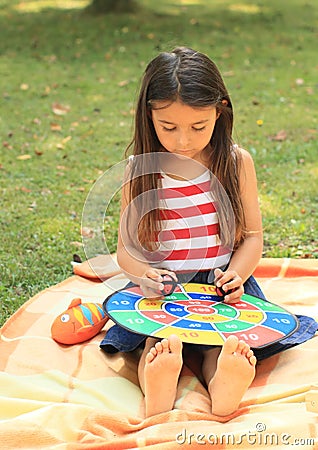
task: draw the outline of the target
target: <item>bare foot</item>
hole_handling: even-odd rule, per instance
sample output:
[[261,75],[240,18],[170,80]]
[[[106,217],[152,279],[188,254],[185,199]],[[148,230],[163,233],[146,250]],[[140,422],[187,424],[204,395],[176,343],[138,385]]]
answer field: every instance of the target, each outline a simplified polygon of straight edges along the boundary
[[146,417],[172,410],[175,400],[179,375],[183,364],[182,357],[182,343],[178,336],[172,335],[168,338],[156,343],[150,350],[146,356],[145,360],[144,375],[144,389],[145,397]]
[[253,380],[255,375],[255,367],[257,360],[248,344],[234,336],[230,336],[225,342],[217,361],[217,369],[208,387],[212,402],[212,413],[220,416],[224,416],[230,414],[238,409],[241,400],[244,394]]

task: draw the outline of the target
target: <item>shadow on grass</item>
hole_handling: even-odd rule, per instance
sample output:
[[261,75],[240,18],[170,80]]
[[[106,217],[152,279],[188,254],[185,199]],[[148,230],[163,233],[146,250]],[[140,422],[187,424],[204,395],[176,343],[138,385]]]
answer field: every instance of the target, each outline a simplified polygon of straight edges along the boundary
[[[47,0],[22,1],[0,1],[0,27],[2,31],[2,51],[32,51],[36,48],[41,48],[46,51],[61,51],[74,42],[74,38],[87,37],[86,43],[89,49],[90,43],[95,47],[104,40],[123,41],[127,44],[142,40],[146,37],[152,41],[156,50],[160,50],[168,43],[205,43],[207,37],[214,37],[210,44],[212,48],[217,40],[224,39],[231,45],[243,45],[246,38],[248,45],[258,46],[266,34],[274,30],[281,32],[295,32],[295,28],[310,27],[313,6],[309,2],[293,0],[284,5],[271,0],[261,5],[252,2],[218,1],[209,2],[196,0],[192,2],[162,1],[155,5],[148,0],[139,1],[137,11],[133,13],[94,15],[90,15],[86,6],[89,2],[82,0],[70,2],[51,2]],[[59,8],[50,7],[50,3],[61,4]],[[67,9],[67,5],[73,5],[73,8]],[[89,42],[92,37],[97,40]]]

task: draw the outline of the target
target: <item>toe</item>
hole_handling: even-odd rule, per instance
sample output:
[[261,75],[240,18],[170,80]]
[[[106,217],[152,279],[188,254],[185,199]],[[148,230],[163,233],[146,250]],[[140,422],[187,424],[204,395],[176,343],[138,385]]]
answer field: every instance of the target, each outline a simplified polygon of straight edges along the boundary
[[228,337],[224,343],[223,348],[223,350],[225,353],[232,354],[235,352],[236,352],[239,342],[237,337],[233,335],[232,335]]
[[151,348],[155,346],[156,342],[158,342],[158,340],[154,338],[150,337],[148,337],[146,341],[145,348],[146,349],[149,351],[150,349]]
[[247,355],[250,350],[251,352],[250,347],[247,343],[244,342],[244,345],[242,349],[242,352],[241,352],[243,356],[247,356]]
[[239,340],[237,348],[235,351],[239,354],[240,354],[244,355],[246,352],[246,343],[244,341],[240,340]]
[[173,353],[181,353],[182,349],[182,343],[180,339],[177,335],[171,335],[168,340],[169,344],[170,351]]
[[148,352],[145,358],[145,362],[146,364],[150,364],[155,358],[155,354],[154,356],[153,353],[149,352],[149,354]]
[[169,353],[170,351],[169,345],[169,341],[167,339],[163,339],[161,342],[162,348],[162,352],[164,352]]
[[162,353],[163,351],[162,341],[159,341],[161,342],[157,342],[155,345],[155,348],[158,354]]
[[254,353],[250,358],[249,356],[249,361],[252,366],[255,366],[257,362],[257,360],[255,356],[254,357]]
[[153,347],[149,350],[149,354],[150,353],[155,357],[156,357],[158,352],[157,351],[155,347]]

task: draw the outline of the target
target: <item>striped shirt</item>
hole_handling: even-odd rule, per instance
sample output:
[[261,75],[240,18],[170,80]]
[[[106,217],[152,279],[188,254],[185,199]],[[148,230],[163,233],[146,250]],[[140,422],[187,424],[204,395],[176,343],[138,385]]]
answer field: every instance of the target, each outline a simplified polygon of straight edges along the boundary
[[161,226],[156,241],[158,245],[158,249],[151,253],[150,261],[154,267],[162,268],[174,271],[188,271],[209,270],[213,268],[222,267],[228,264],[231,254],[230,250],[221,246],[219,236],[219,221],[210,187],[210,174],[208,170],[193,180],[177,180],[162,173],[162,186],[159,190],[159,203]]

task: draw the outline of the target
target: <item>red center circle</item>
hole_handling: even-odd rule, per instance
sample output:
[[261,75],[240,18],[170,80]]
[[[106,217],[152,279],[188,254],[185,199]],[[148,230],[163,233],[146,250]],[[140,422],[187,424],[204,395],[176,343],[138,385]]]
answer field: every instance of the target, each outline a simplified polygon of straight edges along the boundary
[[215,314],[216,312],[214,308],[205,306],[190,306],[186,309],[190,312],[203,315],[208,315]]

